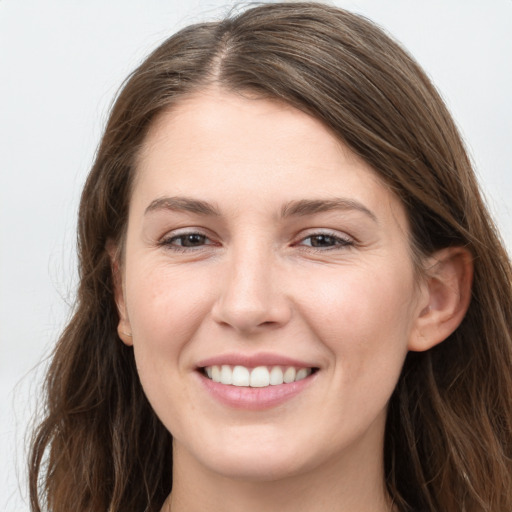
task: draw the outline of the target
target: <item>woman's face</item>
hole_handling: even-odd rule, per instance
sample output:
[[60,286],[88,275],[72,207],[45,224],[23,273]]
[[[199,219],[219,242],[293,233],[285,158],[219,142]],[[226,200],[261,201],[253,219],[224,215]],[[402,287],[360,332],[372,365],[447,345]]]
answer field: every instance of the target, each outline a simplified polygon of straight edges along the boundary
[[274,479],[337,464],[353,468],[380,468],[386,408],[412,339],[417,335],[415,322],[422,308],[421,287],[416,282],[408,241],[408,226],[403,207],[372,170],[332,135],[319,121],[285,104],[210,90],[183,101],[174,109],[161,115],[151,128],[141,154],[131,202],[122,275],[117,297],[121,316],[119,330],[126,343],[133,343],[140,379],[151,405],[175,439],[175,463],[186,460],[216,474],[252,479]]

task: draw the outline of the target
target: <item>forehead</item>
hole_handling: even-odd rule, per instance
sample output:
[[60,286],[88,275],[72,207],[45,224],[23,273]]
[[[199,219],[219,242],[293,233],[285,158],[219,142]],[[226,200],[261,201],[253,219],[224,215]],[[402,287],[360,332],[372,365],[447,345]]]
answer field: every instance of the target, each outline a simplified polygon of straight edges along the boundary
[[405,215],[399,201],[369,165],[356,155],[319,120],[281,101],[244,96],[213,89],[189,96],[159,115],[151,126],[139,155],[134,195],[143,196],[146,203],[162,195],[200,194],[204,200],[221,201],[238,200],[240,207],[249,206],[251,198],[256,198],[261,206],[312,196],[318,198],[342,195],[381,208],[390,207],[401,216]]
[[182,158],[188,149],[192,158],[198,157],[197,150],[218,152],[222,149],[229,149],[233,158],[257,152],[259,161],[266,156],[274,161],[278,154],[275,150],[279,145],[282,149],[281,154],[287,161],[302,160],[305,152],[309,152],[319,144],[330,149],[325,155],[332,155],[334,151],[346,160],[356,158],[326,126],[317,119],[280,100],[257,97],[252,94],[231,93],[214,88],[184,97],[176,104],[160,113],[152,123],[144,142],[138,161],[142,166],[152,160],[156,151],[165,148],[178,150]]

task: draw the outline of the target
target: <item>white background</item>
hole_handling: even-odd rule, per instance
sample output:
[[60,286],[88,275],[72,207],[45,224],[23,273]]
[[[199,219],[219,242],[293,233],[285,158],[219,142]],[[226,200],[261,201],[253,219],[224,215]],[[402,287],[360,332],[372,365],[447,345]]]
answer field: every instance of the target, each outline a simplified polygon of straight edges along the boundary
[[[24,436],[38,396],[38,387],[44,366],[39,364],[50,351],[67,318],[75,284],[75,219],[80,190],[93,157],[110,102],[123,79],[152,48],[180,27],[206,19],[216,19],[230,9],[231,1],[135,0],[0,0],[0,511],[26,511]],[[512,69],[512,0],[340,0],[332,3],[359,12],[382,25],[409,49],[435,81],[461,129],[507,245],[512,249]]]

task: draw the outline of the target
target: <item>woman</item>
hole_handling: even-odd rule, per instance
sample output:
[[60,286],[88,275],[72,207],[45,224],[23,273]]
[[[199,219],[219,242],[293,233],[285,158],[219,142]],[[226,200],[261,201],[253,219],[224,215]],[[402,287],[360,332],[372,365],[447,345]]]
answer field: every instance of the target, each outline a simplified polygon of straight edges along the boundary
[[[80,284],[76,312],[57,346],[47,381],[48,413],[34,437],[30,468],[32,510],[41,510],[40,499],[49,510],[147,511],[218,510],[502,511],[512,509],[512,275],[510,262],[483,204],[472,169],[452,119],[428,78],[406,52],[367,20],[341,10],[316,4],[266,4],[220,22],[191,26],[164,42],[129,78],[115,103],[82,197],[79,219]],[[42,472],[44,450],[49,450],[47,465]]]

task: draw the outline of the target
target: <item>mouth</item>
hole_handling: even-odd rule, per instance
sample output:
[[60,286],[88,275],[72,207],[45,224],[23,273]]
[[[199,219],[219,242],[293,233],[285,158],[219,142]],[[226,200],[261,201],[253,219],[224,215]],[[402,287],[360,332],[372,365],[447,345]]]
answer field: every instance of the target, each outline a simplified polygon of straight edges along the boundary
[[263,388],[298,382],[307,378],[318,371],[318,368],[310,367],[280,366],[281,365],[248,367],[240,365],[232,365],[224,364],[201,367],[199,371],[204,376],[214,382],[229,386],[256,388]]
[[200,377],[199,381],[205,391],[219,403],[232,409],[240,409],[252,411],[259,411],[268,410],[293,400],[301,400],[299,396],[306,397],[312,394],[306,390],[314,389],[314,383],[318,381],[318,376],[321,368],[313,364],[306,359],[295,359],[282,354],[266,352],[259,352],[254,354],[232,353],[220,354],[198,362],[196,368],[196,375]]

